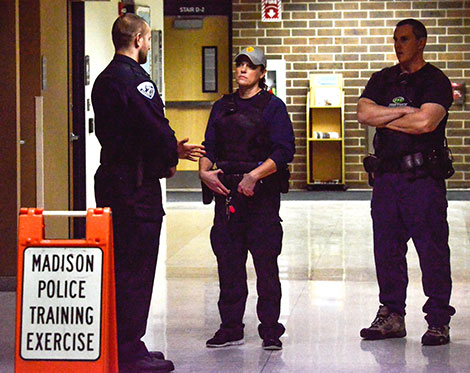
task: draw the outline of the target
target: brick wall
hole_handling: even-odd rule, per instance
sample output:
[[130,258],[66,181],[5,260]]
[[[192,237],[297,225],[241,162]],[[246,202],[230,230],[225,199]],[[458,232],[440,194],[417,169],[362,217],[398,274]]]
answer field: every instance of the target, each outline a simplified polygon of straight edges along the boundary
[[404,0],[386,1],[352,0],[282,0],[282,22],[261,22],[261,0],[233,0],[233,51],[234,55],[247,45],[257,45],[264,48],[268,59],[284,58],[287,62],[287,97],[286,102],[295,131],[297,151],[292,167],[292,189],[304,189],[306,185],[306,99],[309,73],[343,73],[345,92],[345,146],[346,182],[350,187],[367,188],[367,175],[363,172],[362,160],[367,152],[366,129],[356,121],[356,104],[359,96],[373,72],[396,63],[392,37],[395,25],[400,19],[413,18],[421,20],[428,29],[428,40],[425,52],[425,59],[442,69],[452,81],[463,81],[467,85],[466,105],[453,105],[447,126],[447,134],[455,159],[456,174],[447,182],[450,188],[470,188],[470,0],[448,1],[428,0],[408,1]]

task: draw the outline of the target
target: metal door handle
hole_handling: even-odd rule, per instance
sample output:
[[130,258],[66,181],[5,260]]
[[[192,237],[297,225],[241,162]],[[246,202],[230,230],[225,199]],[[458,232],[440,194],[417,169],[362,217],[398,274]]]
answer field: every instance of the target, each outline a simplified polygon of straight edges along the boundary
[[70,141],[73,142],[71,141],[75,141],[79,140],[80,136],[79,135],[75,135],[72,131],[70,134]]

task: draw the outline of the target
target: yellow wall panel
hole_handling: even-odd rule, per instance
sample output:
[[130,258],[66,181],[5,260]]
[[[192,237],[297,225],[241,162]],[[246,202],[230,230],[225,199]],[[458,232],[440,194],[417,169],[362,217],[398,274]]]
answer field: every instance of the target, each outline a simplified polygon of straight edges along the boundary
[[[227,16],[205,16],[202,21],[202,29],[174,29],[173,24],[176,17],[166,16],[164,22],[165,70],[164,74],[165,82],[165,99],[168,104],[166,115],[179,140],[189,137],[191,143],[199,144],[203,141],[206,126],[211,108],[210,104],[204,104],[218,100],[222,94],[229,93],[230,62],[229,49],[229,21]],[[202,47],[217,46],[217,86],[218,92],[206,93],[202,91]],[[178,170],[189,171],[195,171],[198,167],[197,163],[181,160],[178,165]],[[186,102],[193,102],[198,104],[190,104]],[[203,107],[199,104],[203,102]]]
[[[193,108],[189,109],[185,108],[166,108],[166,116],[169,120],[172,128],[175,132],[177,139],[180,140],[189,137],[190,143],[201,144],[204,139],[205,128],[210,114],[210,107],[205,107],[201,108]],[[185,160],[180,160],[177,169],[186,171],[191,170],[198,170],[198,163]]]
[[[208,16],[203,18],[203,27],[199,29],[174,29],[173,24],[175,17],[166,16],[165,19],[164,34],[165,56],[165,101],[213,101],[219,98],[221,94],[228,93],[229,67],[228,32],[228,16]],[[217,46],[218,93],[202,93],[202,46]]]

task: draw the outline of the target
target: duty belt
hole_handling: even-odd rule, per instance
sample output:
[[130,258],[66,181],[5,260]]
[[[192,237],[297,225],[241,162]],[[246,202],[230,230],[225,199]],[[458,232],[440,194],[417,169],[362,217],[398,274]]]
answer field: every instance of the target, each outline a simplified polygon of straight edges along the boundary
[[399,158],[387,158],[379,160],[377,172],[386,172],[399,173],[408,172],[421,167],[425,165],[425,155],[421,152],[416,152],[418,153],[409,154]]
[[228,189],[232,189],[238,186],[238,185],[243,178],[244,174],[223,174],[219,173],[218,176],[220,180]]
[[455,171],[452,164],[453,158],[450,150],[447,146],[440,149],[432,149],[431,151],[409,154],[399,158],[386,158],[380,159],[374,155],[370,155],[364,158],[363,162],[365,170],[369,173],[369,184],[373,186],[374,173],[407,173],[411,179],[430,176],[436,179],[446,179],[451,177]]

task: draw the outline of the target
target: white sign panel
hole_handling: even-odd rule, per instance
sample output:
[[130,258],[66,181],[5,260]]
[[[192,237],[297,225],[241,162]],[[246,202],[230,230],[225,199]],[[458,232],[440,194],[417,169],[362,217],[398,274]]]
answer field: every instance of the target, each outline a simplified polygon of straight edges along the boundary
[[275,60],[273,59],[267,59],[267,70],[266,83],[269,91],[279,97],[285,104],[286,100],[286,61],[282,59]]
[[70,360],[93,361],[100,357],[101,326],[102,270],[103,254],[101,248],[47,247],[29,247],[24,250],[23,285],[21,336],[21,344],[20,355],[24,360]]

